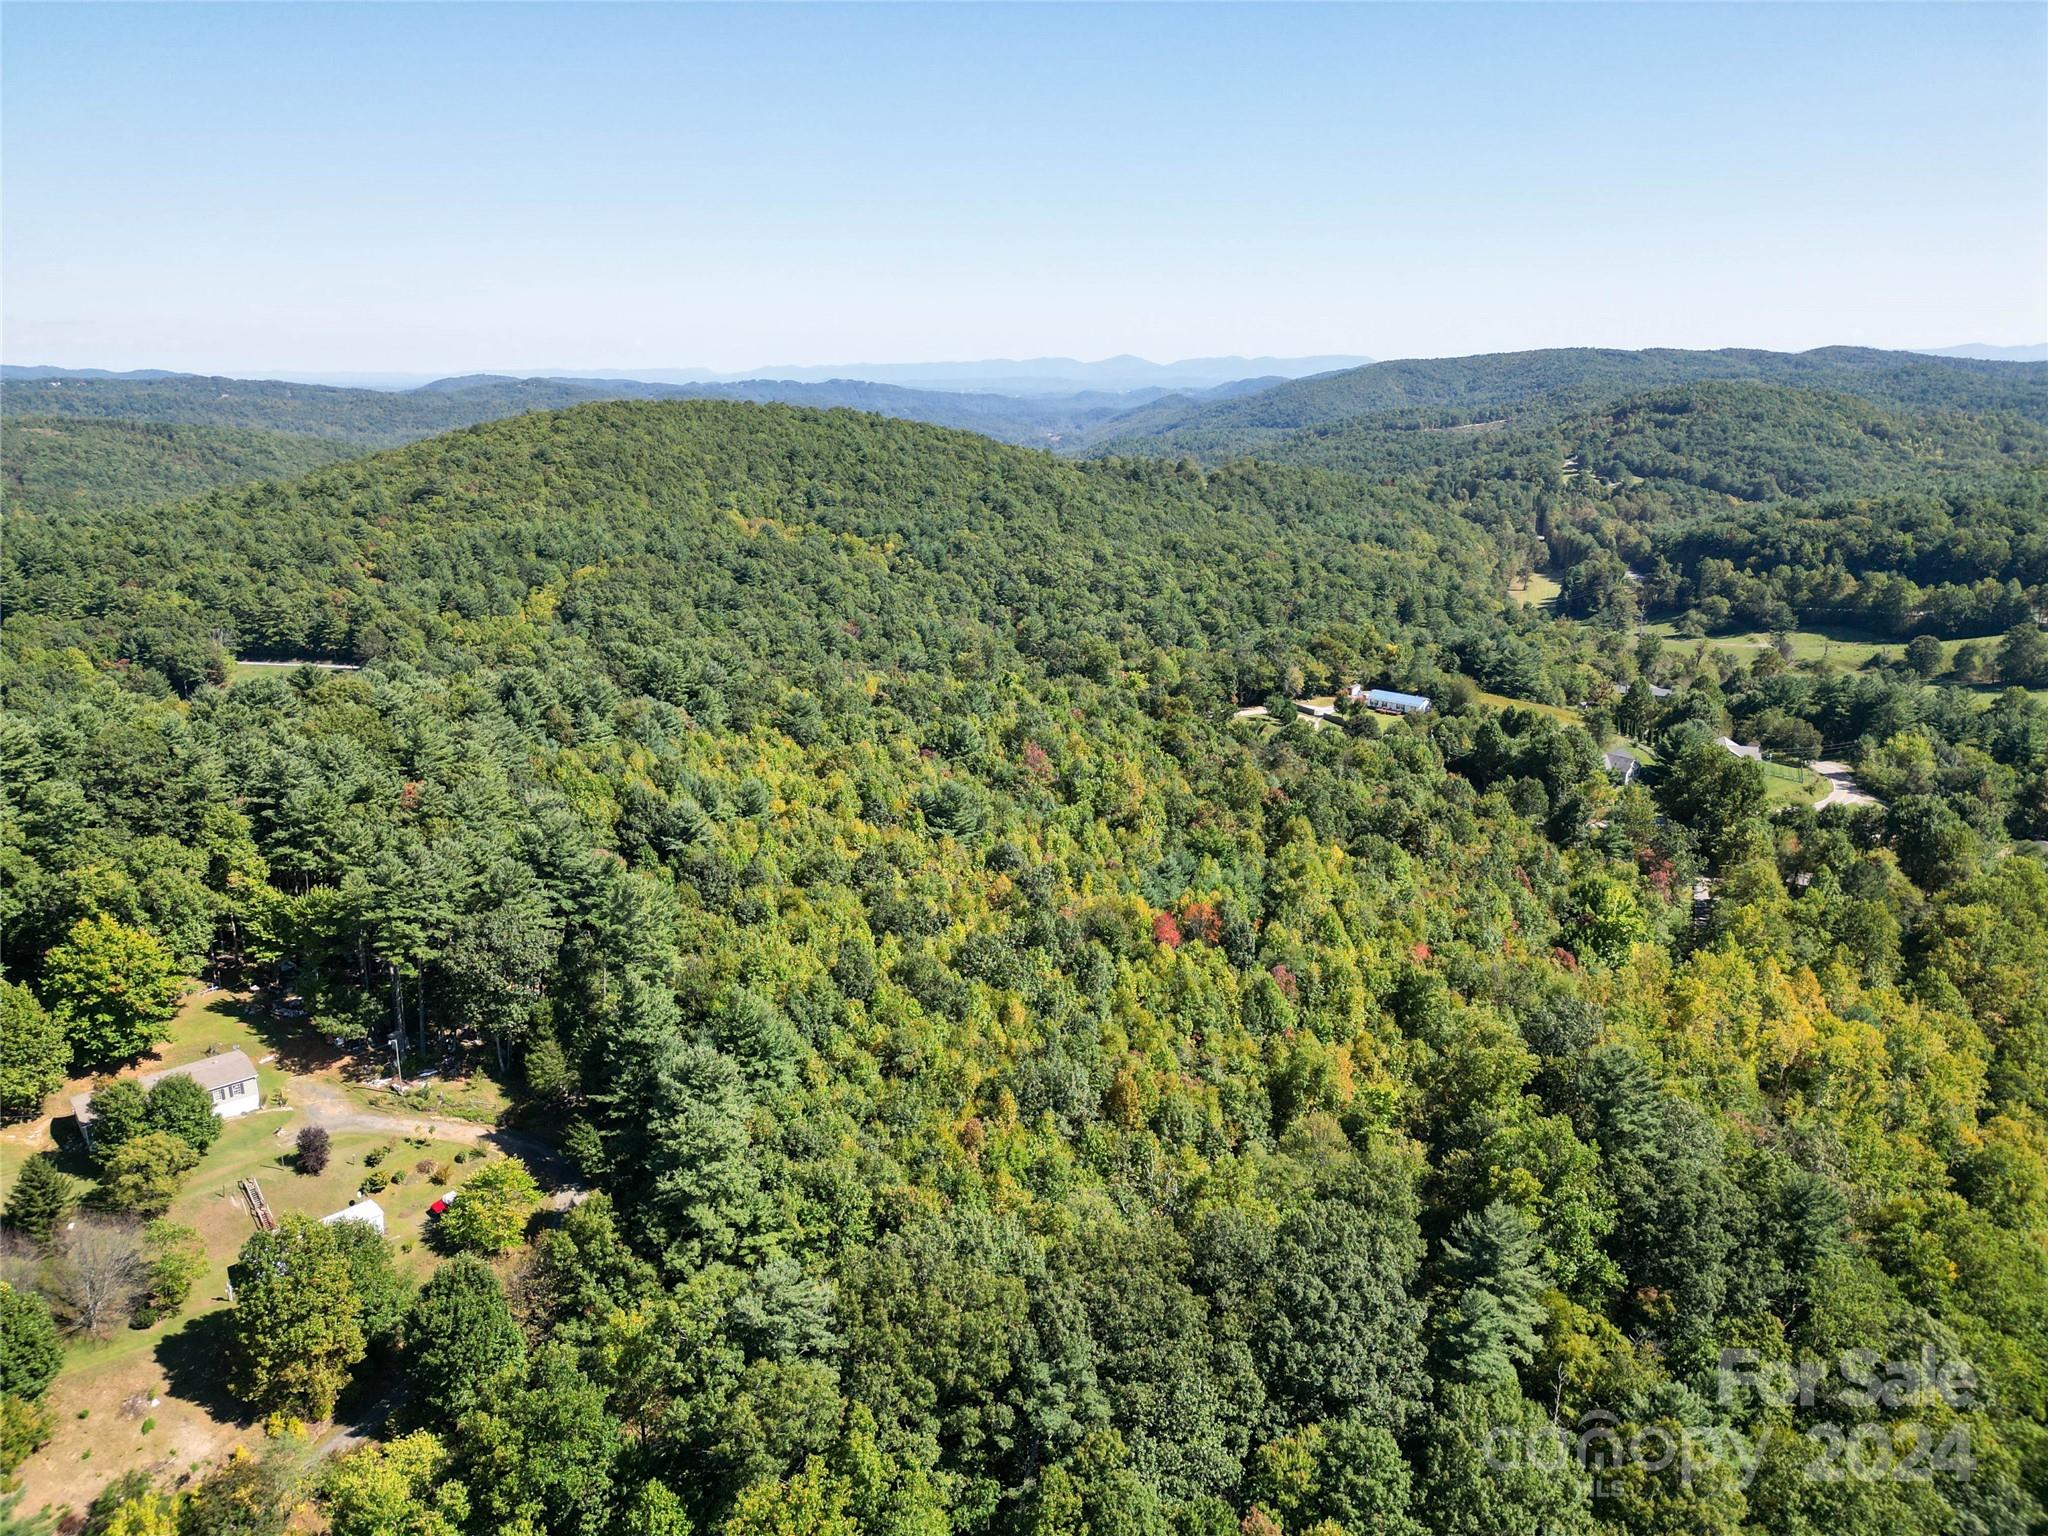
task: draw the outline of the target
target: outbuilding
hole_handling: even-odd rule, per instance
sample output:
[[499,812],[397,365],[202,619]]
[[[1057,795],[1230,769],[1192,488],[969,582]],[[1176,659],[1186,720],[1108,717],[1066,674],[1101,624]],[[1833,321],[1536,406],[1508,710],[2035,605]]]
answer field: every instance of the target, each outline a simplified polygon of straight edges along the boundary
[[1378,712],[1403,715],[1425,713],[1431,709],[1431,699],[1426,696],[1375,688],[1366,691],[1365,702],[1370,708]]
[[382,1235],[386,1230],[386,1215],[375,1200],[366,1198],[321,1218],[323,1225],[335,1225],[345,1222],[359,1222],[369,1226]]

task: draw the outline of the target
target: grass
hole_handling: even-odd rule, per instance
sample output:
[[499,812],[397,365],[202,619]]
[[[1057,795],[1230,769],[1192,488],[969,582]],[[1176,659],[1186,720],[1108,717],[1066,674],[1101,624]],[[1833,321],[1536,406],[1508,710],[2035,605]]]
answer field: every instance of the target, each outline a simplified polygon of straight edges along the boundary
[[1512,698],[1499,694],[1481,691],[1476,696],[1482,702],[1500,709],[1518,708],[1539,712],[1565,723],[1581,723],[1581,716],[1577,711],[1563,707]]
[[1561,592],[1561,586],[1553,577],[1539,573],[1531,573],[1512,582],[1508,589],[1509,600],[1524,606],[1550,608]]
[[1812,805],[1828,793],[1831,787],[1827,780],[1809,770],[1767,761],[1761,764],[1765,777],[1765,796],[1767,808],[1773,810],[1802,805]]
[[[1867,631],[1837,625],[1788,631],[1792,663],[1823,662],[1853,671],[1873,661],[1894,662],[1903,658],[1905,642],[1880,638]],[[1672,620],[1643,625],[1644,631],[1662,637],[1672,645],[1688,649],[1700,644],[1746,658],[1774,644],[1772,633],[1754,630],[1711,635],[1702,639],[1677,636]],[[1987,651],[1996,647],[1999,635],[1943,641],[1943,666],[1952,662],[1956,650],[1966,643]]]
[[272,676],[287,676],[299,666],[310,664],[329,671],[350,672],[361,670],[357,666],[328,663],[323,661],[261,661],[234,659],[229,662],[227,681],[229,686],[253,677]]
[[388,1114],[496,1125],[509,1105],[508,1097],[498,1084],[480,1073],[462,1081],[446,1083],[431,1079],[404,1092],[352,1083],[347,1085],[347,1092],[369,1109]]

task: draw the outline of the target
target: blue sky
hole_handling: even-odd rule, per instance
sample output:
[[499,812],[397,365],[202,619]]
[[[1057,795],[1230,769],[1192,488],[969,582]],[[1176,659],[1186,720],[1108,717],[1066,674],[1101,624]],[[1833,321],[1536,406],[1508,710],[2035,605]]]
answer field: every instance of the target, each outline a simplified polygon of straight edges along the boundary
[[225,371],[707,366],[1133,352],[1159,359],[1216,353],[1442,355],[1546,345],[1932,345],[2048,338],[2048,7],[2037,5],[856,6],[13,5],[4,12],[0,350],[8,361]]

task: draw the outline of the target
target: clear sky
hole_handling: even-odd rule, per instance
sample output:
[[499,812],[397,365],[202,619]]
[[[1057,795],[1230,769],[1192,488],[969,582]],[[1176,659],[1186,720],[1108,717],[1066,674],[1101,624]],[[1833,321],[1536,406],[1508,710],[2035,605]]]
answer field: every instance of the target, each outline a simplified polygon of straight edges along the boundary
[[1448,354],[1560,344],[1804,347],[2038,342],[2048,337],[2048,5],[853,6],[8,5],[4,13],[0,348],[8,362],[223,371],[713,366],[1051,355]]

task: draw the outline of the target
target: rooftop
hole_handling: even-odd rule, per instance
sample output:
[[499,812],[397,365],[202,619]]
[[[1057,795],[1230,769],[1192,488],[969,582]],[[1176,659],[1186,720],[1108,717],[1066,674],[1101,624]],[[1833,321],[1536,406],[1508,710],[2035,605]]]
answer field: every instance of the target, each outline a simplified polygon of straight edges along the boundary
[[[245,1052],[236,1049],[204,1058],[189,1064],[140,1075],[136,1080],[145,1092],[168,1076],[188,1076],[209,1092],[234,1083],[254,1080],[258,1070]],[[91,1120],[90,1108],[91,1092],[72,1096],[71,1103],[74,1112],[82,1124]]]

